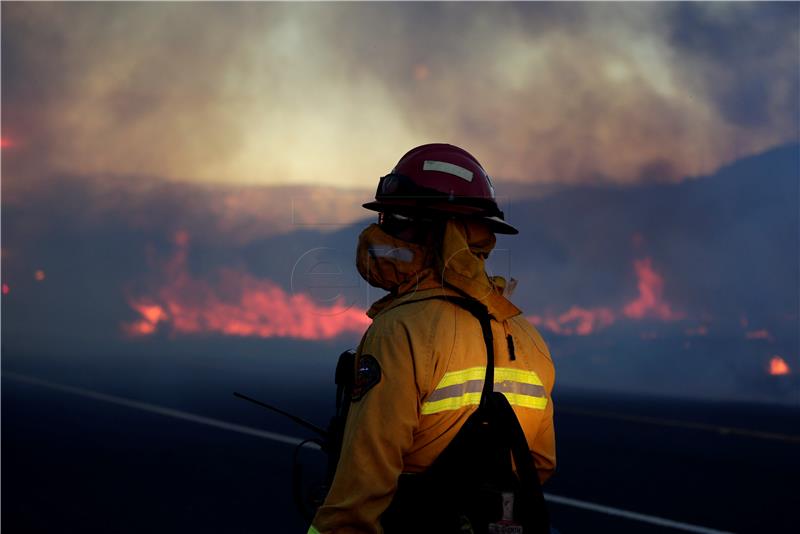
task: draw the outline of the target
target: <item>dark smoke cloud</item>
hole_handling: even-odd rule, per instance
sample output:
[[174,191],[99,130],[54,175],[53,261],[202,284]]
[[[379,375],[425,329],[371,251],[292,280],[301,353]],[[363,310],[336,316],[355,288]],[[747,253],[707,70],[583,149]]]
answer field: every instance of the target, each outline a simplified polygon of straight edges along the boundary
[[[682,80],[699,93],[708,95],[724,117],[732,123],[746,128],[761,129],[779,125],[783,128],[797,127],[800,86],[800,62],[798,58],[800,27],[800,6],[796,3],[768,3],[761,4],[744,3],[721,5],[694,3],[681,3],[671,15],[671,27],[670,42],[693,67],[688,71],[699,76],[684,76]],[[783,102],[782,106],[776,107],[775,102]]]
[[449,141],[469,147],[496,177],[520,181],[569,183],[662,181],[711,172],[721,164],[797,138],[797,5],[508,3],[240,4],[47,4],[5,3],[3,13],[3,136],[15,143],[15,165],[4,163],[8,181],[55,169],[74,174],[156,175],[179,180],[245,183],[323,183],[336,186],[368,187],[409,147],[428,141]]

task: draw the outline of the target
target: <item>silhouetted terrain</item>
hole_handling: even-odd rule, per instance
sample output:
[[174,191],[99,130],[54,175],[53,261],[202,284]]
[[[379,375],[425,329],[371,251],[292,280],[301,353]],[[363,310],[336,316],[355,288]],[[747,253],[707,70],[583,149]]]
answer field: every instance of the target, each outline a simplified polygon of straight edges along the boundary
[[[625,188],[583,188],[558,191],[542,197],[512,200],[504,206],[510,220],[523,230],[519,237],[501,237],[488,266],[494,272],[521,281],[512,299],[535,321],[552,348],[562,385],[599,390],[653,392],[667,396],[740,399],[800,403],[798,332],[798,145],[790,145],[739,161],[710,176],[690,179],[677,184],[654,184]],[[264,213],[254,219],[252,201],[242,213],[214,205],[222,189],[168,186],[115,189],[107,184],[94,190],[86,181],[53,180],[54,187],[7,199],[3,209],[3,281],[10,289],[3,297],[3,345],[12,348],[33,346],[44,351],[117,349],[130,343],[122,328],[141,317],[134,307],[138,299],[168,309],[167,299],[179,299],[180,308],[208,314],[225,303],[247,312],[246,294],[257,291],[268,301],[258,320],[277,324],[296,321],[281,315],[279,306],[297,307],[296,295],[310,301],[308,313],[323,313],[338,298],[347,309],[362,310],[383,293],[367,286],[354,270],[353,257],[357,234],[366,223],[308,226],[303,222],[286,234],[267,226],[259,232],[253,221],[270,221],[270,209],[284,219],[291,200],[298,221],[313,220],[318,202],[296,202],[304,193],[297,188],[262,190],[252,198],[264,200]],[[156,341],[165,345],[188,333],[174,330],[179,318],[166,312],[157,325],[146,325]],[[792,371],[786,376],[770,376],[770,361],[778,355]],[[191,335],[201,339],[221,333],[199,319]],[[354,203],[352,191],[342,199],[332,195],[329,204]],[[47,277],[39,282],[33,275],[38,269]]]

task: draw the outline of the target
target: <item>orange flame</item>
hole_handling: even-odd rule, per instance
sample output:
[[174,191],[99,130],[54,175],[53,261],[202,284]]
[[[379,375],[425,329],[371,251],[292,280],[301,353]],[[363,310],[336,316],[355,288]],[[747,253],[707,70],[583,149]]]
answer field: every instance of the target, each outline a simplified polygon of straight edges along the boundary
[[[606,307],[588,309],[573,305],[568,311],[556,316],[549,313],[544,316],[533,315],[526,318],[537,327],[544,327],[554,333],[562,335],[588,335],[608,327],[615,323],[619,315],[632,319],[640,319],[652,317],[665,321],[674,321],[684,318],[684,314],[673,311],[669,305],[662,300],[663,286],[663,278],[653,270],[651,258],[633,261],[638,280],[639,297],[624,306],[621,315]],[[698,336],[708,335],[708,328],[702,325],[685,331],[687,335]],[[654,333],[646,333],[642,339],[653,339]]]
[[9,148],[13,146],[13,144],[11,140],[7,137],[0,137],[0,148]]
[[640,260],[634,260],[634,266],[638,280],[639,297],[627,304],[623,310],[624,315],[633,319],[642,319],[648,317],[654,317],[666,321],[675,321],[683,318],[684,314],[673,311],[669,305],[662,301],[662,296],[664,283],[662,277],[653,269],[651,257]]
[[45,280],[46,276],[45,272],[42,270],[37,270],[34,275],[35,280],[39,282]]
[[592,334],[599,330],[606,328],[615,322],[615,314],[610,308],[603,308],[587,309],[575,306],[558,316],[547,315],[543,317],[535,315],[527,317],[530,322],[537,326],[544,326],[554,333],[562,335],[576,335],[583,336]]
[[131,305],[142,317],[142,319],[129,324],[124,324],[123,329],[128,335],[135,336],[140,336],[153,334],[156,330],[158,323],[167,319],[167,316],[162,307],[154,304],[138,303],[133,302]]
[[784,359],[777,355],[774,355],[770,361],[769,374],[775,376],[786,375],[790,374],[791,371],[788,365]]
[[343,299],[338,299],[333,305],[325,307],[317,305],[310,296],[301,293],[289,294],[273,282],[231,269],[223,269],[218,272],[216,285],[194,277],[186,270],[186,245],[190,239],[186,232],[178,232],[174,241],[180,247],[164,268],[167,281],[157,292],[155,298],[131,299],[129,305],[141,315],[141,320],[123,325],[123,331],[132,336],[145,336],[155,333],[160,324],[167,324],[173,334],[190,334],[211,333],[238,336],[273,337],[290,337],[304,339],[330,339],[347,332],[362,333],[371,322],[363,310],[346,306]]

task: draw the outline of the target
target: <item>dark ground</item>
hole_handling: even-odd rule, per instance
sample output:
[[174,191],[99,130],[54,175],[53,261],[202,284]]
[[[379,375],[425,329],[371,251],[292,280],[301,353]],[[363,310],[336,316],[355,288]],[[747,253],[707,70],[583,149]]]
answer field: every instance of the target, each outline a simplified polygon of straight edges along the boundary
[[[78,367],[57,373],[8,353],[3,355],[2,406],[2,527],[4,532],[102,533],[181,532],[207,533],[304,532],[307,526],[294,507],[291,492],[293,446],[93,399],[21,381],[18,373],[294,436],[309,437],[310,433],[273,414],[231,397],[234,388],[291,409],[324,427],[332,411],[333,387],[317,380],[304,384],[273,377],[269,386],[251,372],[234,375],[216,372],[214,367],[192,367],[193,375],[153,381],[158,368],[116,365],[113,380],[104,374],[112,369]],[[797,532],[800,524],[800,410],[780,406],[724,404],[615,396],[560,391],[555,399],[559,463],[557,473],[544,489],[548,493],[724,531],[772,534]],[[561,533],[653,533],[678,531],[551,502],[552,521]],[[315,469],[322,457],[317,451],[305,450],[301,456],[305,467]],[[720,431],[715,427],[734,427],[768,434],[756,435]]]

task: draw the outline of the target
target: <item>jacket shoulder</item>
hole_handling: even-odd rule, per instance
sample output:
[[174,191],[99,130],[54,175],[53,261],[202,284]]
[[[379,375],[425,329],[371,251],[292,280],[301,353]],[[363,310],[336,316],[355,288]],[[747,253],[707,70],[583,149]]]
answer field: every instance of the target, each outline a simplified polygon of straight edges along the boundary
[[509,319],[512,324],[516,325],[517,329],[522,331],[527,338],[529,338],[537,350],[551,362],[552,362],[552,357],[548,347],[542,336],[536,327],[534,327],[521,313]]
[[375,338],[386,336],[405,338],[412,344],[418,347],[422,344],[431,345],[436,332],[439,326],[441,318],[447,314],[442,314],[443,306],[453,305],[439,299],[418,299],[394,305],[378,313],[374,318],[365,336],[368,341]]
[[415,298],[395,303],[390,307],[378,313],[373,319],[373,324],[401,322],[404,323],[417,323],[419,314],[437,313],[449,306],[455,307],[459,307],[457,304],[450,302],[443,296],[437,294],[420,298]]

